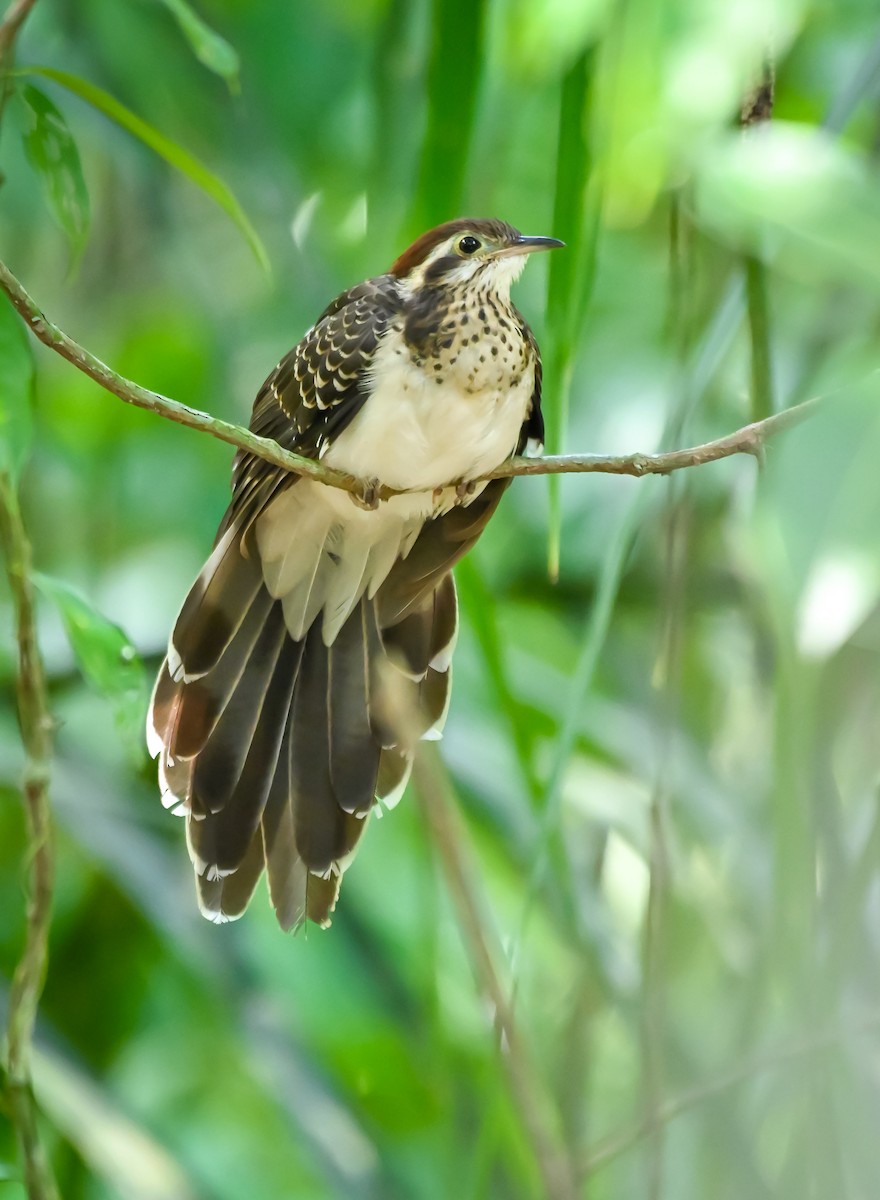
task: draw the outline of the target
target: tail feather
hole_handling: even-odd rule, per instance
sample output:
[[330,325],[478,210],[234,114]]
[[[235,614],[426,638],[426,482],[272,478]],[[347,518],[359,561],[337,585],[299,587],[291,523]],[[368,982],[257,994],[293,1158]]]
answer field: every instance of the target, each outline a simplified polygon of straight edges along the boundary
[[298,855],[291,803],[290,774],[290,746],[291,714],[288,712],[274,776],[271,782],[261,822],[262,843],[271,903],[280,927],[286,931],[297,927],[305,918],[308,871]]
[[232,526],[224,533],[188,595],[177,618],[169,646],[169,664],[172,677],[193,679],[205,674],[215,666],[249,609],[262,584],[260,564],[251,544],[242,552],[242,535],[237,526]]
[[331,770],[332,751],[330,731],[329,654],[321,639],[319,627],[314,625],[306,639],[302,663],[294,695],[290,744],[290,785],[296,843],[299,854],[309,871],[319,875],[335,870],[339,861],[347,857],[363,829],[363,818],[352,817],[341,807],[333,785]]
[[398,803],[404,791],[412,769],[413,754],[397,748],[387,748],[381,752],[376,788],[376,796],[385,808],[391,809]]
[[182,679],[177,685],[181,693],[176,719],[167,741],[169,754],[175,758],[193,758],[203,750],[222,718],[230,701],[238,689],[246,669],[251,670],[252,656],[263,633],[271,608],[271,599],[263,589],[253,598],[239,624],[237,631],[212,670],[188,682]]
[[334,643],[328,650],[328,715],[330,779],[337,802],[344,811],[363,817],[374,804],[380,749],[374,738],[369,719],[371,686],[376,687],[375,667],[371,668],[370,631],[374,621],[362,602],[341,629]]
[[224,809],[228,804],[244,768],[248,753],[256,731],[264,700],[274,677],[278,660],[287,637],[281,613],[273,606],[257,638],[237,685],[226,703],[213,731],[195,759],[190,800],[194,811],[216,813]]
[[[285,596],[275,596],[261,580],[258,550],[229,525],[183,607],[154,690],[148,732],[151,750],[159,753],[163,803],[187,817],[187,837],[201,911],[214,922],[231,921],[242,914],[265,868],[271,902],[282,929],[295,928],[306,919],[329,925],[343,875],[377,801],[391,808],[406,787],[418,738],[439,736],[448,704],[450,656],[457,625],[455,590],[450,576],[439,576],[414,604],[383,609],[382,590],[369,597],[364,554],[346,564],[358,596],[347,615],[343,595],[300,575],[310,594],[299,596],[293,629]],[[334,598],[335,610],[315,608],[315,596]],[[335,571],[331,557],[325,554],[316,571]],[[284,572],[295,572],[288,554],[282,563]]]
[[148,750],[152,757],[157,757],[167,746],[177,721],[181,692],[179,685],[173,680],[166,657],[162,664],[153,689],[148,716],[146,735]]
[[204,916],[215,923],[225,923],[236,919],[244,913],[258,882],[264,866],[263,846],[258,830],[250,840],[244,858],[232,874],[209,876],[208,872],[196,876],[197,896],[200,910]]
[[301,645],[285,637],[270,681],[263,695],[253,699],[259,715],[243,766],[223,805],[197,824],[197,837],[194,842],[202,861],[208,863],[208,871],[220,874],[239,869],[250,853],[254,837],[257,833],[277,766],[282,738],[286,727],[302,649]]
[[335,908],[340,889],[342,877],[340,872],[325,877],[309,876],[306,885],[306,907],[305,914],[310,920],[323,927],[328,927],[331,922],[331,916]]
[[440,583],[433,594],[433,618],[431,636],[431,652],[430,667],[442,673],[448,669],[457,640],[458,628],[458,611],[457,596],[454,578],[450,572]]
[[430,667],[420,684],[418,701],[421,727],[420,738],[428,740],[436,740],[441,737],[447,714],[451,692],[451,667],[442,672]]

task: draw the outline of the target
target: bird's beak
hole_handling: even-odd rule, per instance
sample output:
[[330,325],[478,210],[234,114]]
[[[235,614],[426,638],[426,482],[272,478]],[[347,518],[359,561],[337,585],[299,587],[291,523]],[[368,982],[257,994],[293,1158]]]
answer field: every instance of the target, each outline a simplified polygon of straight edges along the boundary
[[539,251],[544,251],[564,247],[565,243],[558,239],[550,237],[521,235],[514,243],[495,252],[494,257],[503,257],[527,254]]

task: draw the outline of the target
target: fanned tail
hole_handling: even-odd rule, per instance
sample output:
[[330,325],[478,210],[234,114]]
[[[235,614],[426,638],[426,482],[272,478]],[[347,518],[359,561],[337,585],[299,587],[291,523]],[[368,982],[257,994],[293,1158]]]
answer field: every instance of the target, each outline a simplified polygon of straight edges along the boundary
[[381,599],[361,595],[328,647],[319,614],[298,638],[291,635],[283,597],[273,598],[261,578],[258,553],[249,537],[228,526],[182,608],[154,691],[148,724],[148,742],[158,761],[164,804],[186,818],[187,839],[202,913],[217,923],[242,915],[265,868],[271,902],[282,928],[295,928],[306,919],[329,925],[342,878],[377,801],[392,807],[403,793],[418,738],[439,735],[449,699],[449,662],[457,624],[455,587],[449,574],[396,621],[381,626]]

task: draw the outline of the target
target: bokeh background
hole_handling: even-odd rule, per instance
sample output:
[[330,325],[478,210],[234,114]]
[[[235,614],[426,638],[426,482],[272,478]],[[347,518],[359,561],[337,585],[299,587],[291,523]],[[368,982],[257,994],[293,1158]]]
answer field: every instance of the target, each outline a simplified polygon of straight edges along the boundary
[[[542,344],[551,449],[618,454],[699,443],[817,394],[827,401],[808,422],[768,443],[762,467],[748,456],[642,481],[595,475],[516,481],[474,555],[458,570],[463,624],[439,783],[454,796],[451,825],[525,1050],[526,1085],[556,1154],[589,1200],[858,1200],[876,1195],[880,1173],[880,379],[880,15],[872,0],[345,0],[197,0],[198,23],[182,0],[38,0],[17,44],[18,67],[50,66],[103,89],[226,182],[268,251],[268,275],[234,221],[192,179],[56,79],[22,74],[3,114],[0,254],[60,326],[125,375],[198,408],[243,422],[260,381],[338,290],[383,269],[423,227],[462,213],[503,217],[527,231],[564,237],[568,250],[528,266],[517,299]],[[41,635],[57,728],[52,794],[59,858],[50,965],[37,1035],[35,1074],[47,1141],[65,1200],[521,1199],[549,1195],[533,1137],[510,1090],[495,1018],[414,788],[366,837],[330,930],[281,935],[261,889],[244,921],[217,929],[197,917],[181,823],[163,811],[140,738],[147,689],[178,604],[201,564],[227,500],[230,447],[122,404],[37,346],[34,430],[21,494],[41,579]],[[11,609],[0,597],[0,978],[4,991],[22,944],[27,850],[20,796]],[[37,100],[25,85],[52,99],[77,146],[92,216],[88,241],[72,151],[59,131],[33,144]],[[771,57],[777,80],[772,123],[742,132],[738,112]],[[13,1139],[0,1114],[0,1162],[10,1200],[21,1196]],[[52,179],[67,197],[65,238],[43,197]]]

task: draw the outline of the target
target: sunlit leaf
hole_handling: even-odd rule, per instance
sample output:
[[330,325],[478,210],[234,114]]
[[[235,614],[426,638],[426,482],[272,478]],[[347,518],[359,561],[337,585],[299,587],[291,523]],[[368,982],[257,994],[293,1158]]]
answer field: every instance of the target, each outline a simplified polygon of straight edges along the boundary
[[62,113],[44,93],[32,85],[26,84],[18,91],[27,113],[28,125],[23,138],[27,158],[40,179],[52,213],[69,240],[74,262],[79,259],[88,236],[90,220],[89,196],[83,175],[78,151]]
[[573,62],[606,24],[613,5],[609,0],[545,0],[540,6],[527,0],[511,0],[503,7],[505,47],[509,52],[512,67],[527,77],[538,78],[544,75],[556,76]]
[[189,179],[220,206],[231,218],[245,238],[261,266],[268,274],[270,267],[267,252],[259,236],[228,186],[189,152],[128,109],[111,95],[88,81],[68,72],[49,67],[29,66],[20,70],[23,75],[37,75],[51,79],[78,96],[142,142]]
[[11,472],[17,479],[27,454],[32,434],[31,402],[33,383],[33,363],[26,333],[21,320],[6,297],[0,299],[0,469]]
[[746,136],[734,135],[721,139],[704,156],[697,174],[697,211],[702,222],[734,244],[765,257],[795,277],[812,281],[826,277],[860,281],[876,289],[880,280],[880,205],[877,179],[868,159],[820,131],[783,122],[775,122]]
[[145,683],[143,668],[133,645],[121,629],[98,612],[80,592],[65,582],[37,573],[33,579],[42,592],[57,606],[78,664],[85,679],[102,695],[111,700],[119,726],[127,734],[140,729]]
[[240,64],[238,54],[230,44],[214,30],[210,28],[185,0],[161,0],[175,17],[182,31],[189,42],[198,60],[211,70],[225,79],[231,91],[238,92]]

